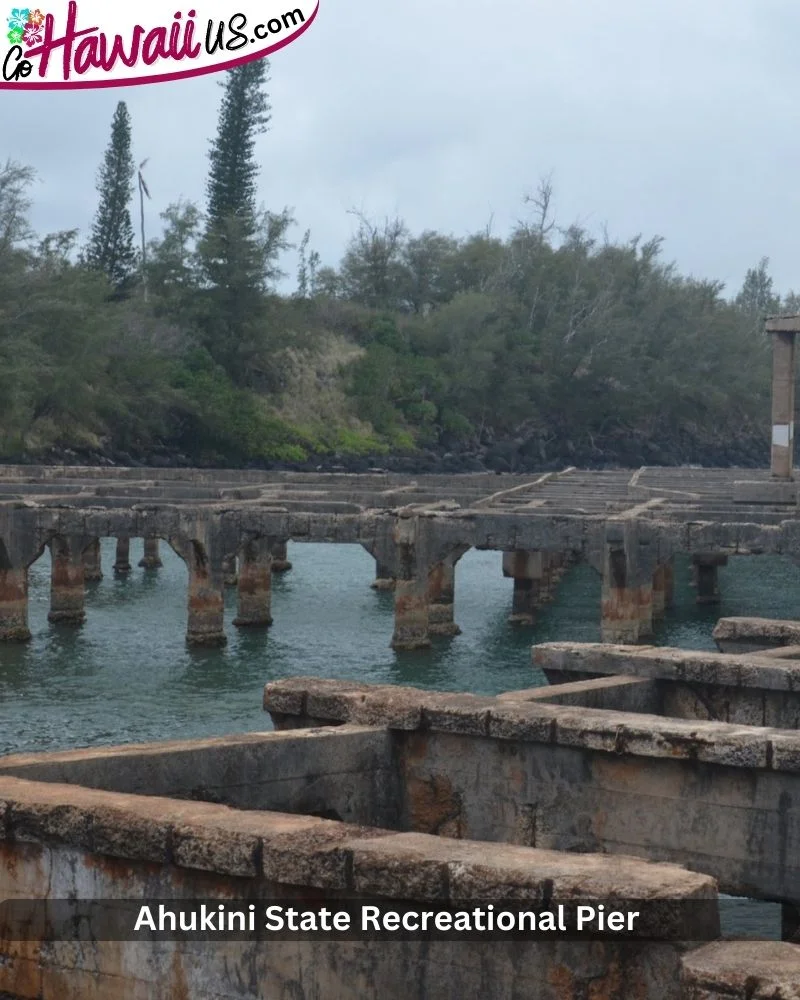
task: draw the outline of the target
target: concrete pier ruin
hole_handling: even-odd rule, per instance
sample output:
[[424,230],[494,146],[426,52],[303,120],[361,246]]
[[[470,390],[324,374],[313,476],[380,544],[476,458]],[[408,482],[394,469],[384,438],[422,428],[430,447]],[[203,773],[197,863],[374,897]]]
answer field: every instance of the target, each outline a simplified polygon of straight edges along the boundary
[[[796,1000],[800,965],[799,946],[779,941],[721,941],[718,891],[800,904],[796,808],[800,736],[794,732],[660,716],[656,696],[644,677],[614,676],[504,694],[494,698],[302,678],[272,682],[263,697],[277,730],[238,736],[0,757],[0,952],[0,995],[22,1000],[234,999],[349,1000],[356,996],[396,996],[399,982],[409,1000],[453,1000],[480,995],[496,1000],[709,1000],[713,998]],[[661,910],[643,939],[472,941],[269,940],[161,941],[114,940],[84,912],[80,941],[18,940],[11,930],[15,901],[60,899],[85,900],[236,903],[371,902],[464,906],[467,901],[594,901],[610,907],[637,900]]]
[[131,539],[144,538],[143,569],[157,571],[162,541],[180,556],[187,568],[187,642],[201,646],[224,643],[224,586],[238,587],[237,627],[268,626],[271,620],[269,573],[289,571],[287,543],[318,542],[360,545],[375,558],[375,588],[394,591],[395,621],[392,644],[398,650],[426,648],[434,638],[458,635],[458,561],[472,548],[498,551],[498,571],[509,579],[509,621],[527,627],[557,592],[561,578],[574,564],[587,563],[601,578],[600,624],[604,643],[647,643],[673,601],[675,556],[686,554],[695,568],[698,603],[716,602],[720,595],[720,569],[734,556],[773,554],[800,560],[800,533],[793,503],[774,497],[775,482],[766,471],[652,469],[612,472],[583,472],[573,469],[534,477],[481,475],[412,477],[378,472],[363,475],[5,466],[0,469],[0,641],[27,639],[27,571],[47,546],[54,558],[50,621],[75,625],[84,621],[83,587],[102,576],[99,540],[116,539],[115,574],[131,573]]

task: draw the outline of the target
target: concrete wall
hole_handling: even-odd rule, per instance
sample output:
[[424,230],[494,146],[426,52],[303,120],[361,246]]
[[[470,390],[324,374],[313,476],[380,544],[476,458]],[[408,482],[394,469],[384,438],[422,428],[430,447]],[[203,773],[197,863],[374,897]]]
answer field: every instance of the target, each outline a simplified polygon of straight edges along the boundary
[[374,728],[343,726],[332,731],[272,732],[187,741],[177,741],[63,752],[0,757],[0,773],[30,780],[74,784],[93,789],[222,803],[243,810],[271,810],[321,816],[358,824],[397,828],[399,822],[398,805],[400,798],[399,776],[389,733]]
[[607,644],[558,642],[539,644],[533,647],[533,663],[545,672],[558,691],[561,679],[578,679],[585,676],[624,675],[654,683],[658,694],[658,713],[676,718],[727,722],[735,724],[793,730],[800,728],[800,662],[771,655],[721,653],[665,648]]
[[[717,898],[714,881],[673,866],[656,866],[632,859],[562,855],[498,844],[488,853],[485,845],[412,834],[396,834],[319,819],[266,812],[239,812],[223,806],[107,792],[0,776],[0,899],[222,900],[229,905],[251,900],[370,898],[457,901],[509,898],[542,899],[548,893],[566,898],[696,900]],[[103,941],[105,928],[84,925],[81,942],[16,941],[3,923],[11,910],[0,908],[0,994],[27,1000],[337,1000],[404,996],[414,1000],[458,1000],[477,996],[492,1000],[679,1000],[680,961],[688,946],[678,943],[575,941],[504,943],[493,940],[466,943],[285,941],[199,943]],[[667,934],[680,933],[677,917],[663,927]],[[718,933],[718,923],[708,920],[705,931]]]
[[717,877],[724,892],[800,903],[800,732],[663,718],[657,716],[554,705],[529,700],[525,691],[518,700],[432,693],[409,689],[299,679],[272,683],[265,690],[265,706],[286,720],[292,715],[387,726],[394,734],[403,772],[405,825],[411,829],[448,836],[509,842],[565,851],[602,851],[676,862]]

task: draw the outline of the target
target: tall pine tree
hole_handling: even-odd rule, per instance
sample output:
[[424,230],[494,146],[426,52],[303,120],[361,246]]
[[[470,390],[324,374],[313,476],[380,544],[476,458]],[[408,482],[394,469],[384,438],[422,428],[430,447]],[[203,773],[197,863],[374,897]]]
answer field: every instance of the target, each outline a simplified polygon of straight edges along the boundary
[[103,272],[118,291],[124,289],[136,267],[137,258],[129,205],[133,193],[134,163],[131,151],[131,123],[126,103],[119,102],[112,120],[111,139],[99,172],[97,187],[100,199],[89,242],[85,251],[85,260],[88,266]]
[[206,320],[206,346],[213,357],[238,383],[251,382],[264,372],[265,338],[265,294],[271,281],[280,275],[276,262],[281,250],[285,248],[285,234],[291,220],[287,210],[277,215],[258,210],[256,200],[259,168],[255,156],[256,137],[266,131],[271,114],[265,90],[268,79],[267,60],[256,60],[229,70],[221,85],[224,91],[219,116],[217,135],[211,144],[205,231],[198,248],[205,281],[209,289],[209,308]]

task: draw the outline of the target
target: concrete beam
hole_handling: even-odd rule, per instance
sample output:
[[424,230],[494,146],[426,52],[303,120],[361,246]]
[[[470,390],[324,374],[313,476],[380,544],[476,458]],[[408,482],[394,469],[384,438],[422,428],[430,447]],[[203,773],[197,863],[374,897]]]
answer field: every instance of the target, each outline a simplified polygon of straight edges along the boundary
[[752,617],[727,617],[719,619],[713,631],[712,635],[719,650],[726,653],[743,653],[771,649],[777,647],[800,645],[800,621],[771,619]]

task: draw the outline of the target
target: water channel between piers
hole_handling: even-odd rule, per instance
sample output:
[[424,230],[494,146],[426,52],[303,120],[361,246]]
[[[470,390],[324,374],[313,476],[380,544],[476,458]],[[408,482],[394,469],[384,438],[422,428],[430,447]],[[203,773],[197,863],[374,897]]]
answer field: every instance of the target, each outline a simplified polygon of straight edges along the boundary
[[[269,717],[260,709],[263,683],[283,676],[308,675],[490,694],[526,687],[538,682],[530,663],[531,643],[557,640],[598,641],[600,578],[587,564],[572,567],[559,586],[555,601],[541,609],[536,627],[514,627],[508,623],[513,582],[502,575],[500,552],[470,551],[457,564],[455,617],[463,632],[453,639],[438,639],[430,650],[395,652],[389,646],[393,620],[393,595],[371,590],[375,561],[358,545],[290,544],[291,572],[274,576],[272,628],[240,631],[232,626],[236,604],[235,587],[226,591],[226,648],[194,649],[185,645],[186,568],[166,544],[161,546],[162,568],[154,573],[137,568],[142,540],[131,542],[132,573],[121,578],[113,573],[114,539],[103,540],[103,581],[87,585],[85,624],[79,628],[48,624],[50,559],[48,551],[30,569],[30,643],[0,645],[0,753],[176,738],[187,738],[269,728]],[[800,607],[800,570],[790,559],[766,556],[733,558],[719,571],[721,604],[697,607],[688,557],[676,558],[675,602],[657,632],[655,643],[687,648],[712,649],[711,629],[721,615],[746,615],[795,618]]]

